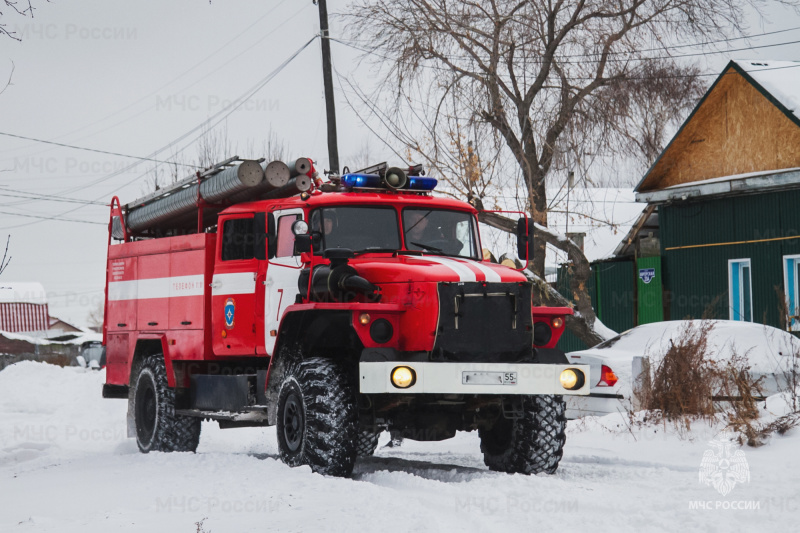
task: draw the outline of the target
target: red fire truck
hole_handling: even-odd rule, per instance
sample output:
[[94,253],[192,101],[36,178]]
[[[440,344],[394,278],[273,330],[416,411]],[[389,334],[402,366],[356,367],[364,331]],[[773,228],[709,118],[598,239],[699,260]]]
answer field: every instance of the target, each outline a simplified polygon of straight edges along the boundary
[[[335,476],[349,476],[357,458],[373,454],[381,432],[388,429],[410,440],[437,441],[453,437],[457,431],[478,431],[486,465],[492,470],[527,473],[555,472],[565,443],[564,394],[589,394],[588,366],[573,365],[555,347],[571,309],[532,306],[532,284],[520,271],[484,260],[478,228],[478,211],[468,203],[431,195],[437,180],[419,175],[420,168],[400,169],[379,165],[361,172],[332,175],[324,184],[307,158],[291,163],[232,160],[124,206],[113,198],[108,251],[104,341],[107,348],[107,377],[103,397],[128,399],[128,435],[136,438],[140,451],[196,451],[203,419],[217,421],[222,428],[276,425],[280,457],[289,465],[309,464],[314,471]],[[523,262],[531,255],[533,222],[523,216],[518,223],[518,253]]]

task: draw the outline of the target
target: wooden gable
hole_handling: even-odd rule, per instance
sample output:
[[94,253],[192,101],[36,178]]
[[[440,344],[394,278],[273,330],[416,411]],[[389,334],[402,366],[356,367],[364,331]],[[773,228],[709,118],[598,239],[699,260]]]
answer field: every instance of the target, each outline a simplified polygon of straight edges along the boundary
[[800,124],[794,116],[735,63],[731,62],[712,86],[670,143],[637,186],[635,191],[643,192],[663,189],[674,185],[685,184],[708,179],[746,173],[800,167]]

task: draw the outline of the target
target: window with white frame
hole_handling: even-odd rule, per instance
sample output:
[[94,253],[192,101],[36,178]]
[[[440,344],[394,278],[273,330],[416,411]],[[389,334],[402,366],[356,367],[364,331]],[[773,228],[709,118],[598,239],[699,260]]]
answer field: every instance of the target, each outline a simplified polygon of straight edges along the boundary
[[800,331],[800,255],[783,256],[784,283],[787,311],[789,318],[789,329],[792,331]]
[[734,259],[728,261],[729,291],[729,308],[730,320],[753,322],[751,266],[750,259]]

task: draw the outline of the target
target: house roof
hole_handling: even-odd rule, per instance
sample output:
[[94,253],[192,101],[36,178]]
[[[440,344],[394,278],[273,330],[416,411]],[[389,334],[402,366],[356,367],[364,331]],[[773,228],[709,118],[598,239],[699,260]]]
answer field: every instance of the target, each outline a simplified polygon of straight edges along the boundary
[[777,171],[766,171],[727,176],[672,186],[662,189],[636,193],[636,201],[651,204],[657,204],[694,198],[711,196],[715,197],[800,188],[800,168],[793,168]]
[[800,126],[800,61],[736,60],[730,62],[736,65],[751,78],[751,83],[755,82],[769,98]]
[[47,304],[46,292],[42,284],[37,282],[4,282],[0,281],[0,303],[16,303]]
[[638,193],[643,185],[673,144],[693,118],[723,78],[732,73],[737,73],[774,105],[788,118],[800,128],[800,61],[742,60],[732,60],[727,65],[695,107],[676,133],[633,190]]

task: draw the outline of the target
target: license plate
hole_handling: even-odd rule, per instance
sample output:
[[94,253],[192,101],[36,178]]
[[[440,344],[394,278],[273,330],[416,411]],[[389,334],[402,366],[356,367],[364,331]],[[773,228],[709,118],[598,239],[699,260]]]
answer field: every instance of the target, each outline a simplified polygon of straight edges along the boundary
[[517,372],[496,372],[464,371],[462,374],[462,384],[467,385],[517,385]]

